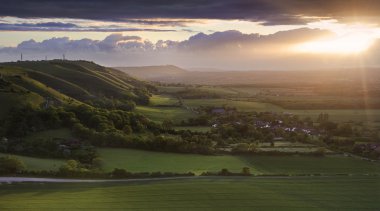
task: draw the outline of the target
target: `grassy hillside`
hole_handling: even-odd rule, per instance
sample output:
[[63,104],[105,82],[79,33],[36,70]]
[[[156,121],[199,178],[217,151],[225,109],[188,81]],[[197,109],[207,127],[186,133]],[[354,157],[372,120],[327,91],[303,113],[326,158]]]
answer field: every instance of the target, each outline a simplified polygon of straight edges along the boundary
[[377,177],[325,177],[323,178],[257,178],[235,179],[231,178],[182,180],[122,183],[103,183],[43,184],[39,183],[3,184],[0,189],[0,209],[5,210],[293,210],[376,210],[380,207],[379,192],[380,184]]
[[49,104],[57,104],[86,103],[97,106],[104,107],[120,107],[126,104],[133,102],[137,104],[147,104],[149,100],[149,91],[152,87],[146,83],[137,80],[118,70],[113,69],[100,66],[94,63],[85,61],[71,61],[54,60],[50,61],[32,61],[5,63],[0,63],[0,98],[2,103],[0,106],[0,118],[6,114],[14,106],[29,104],[33,106],[37,106]]

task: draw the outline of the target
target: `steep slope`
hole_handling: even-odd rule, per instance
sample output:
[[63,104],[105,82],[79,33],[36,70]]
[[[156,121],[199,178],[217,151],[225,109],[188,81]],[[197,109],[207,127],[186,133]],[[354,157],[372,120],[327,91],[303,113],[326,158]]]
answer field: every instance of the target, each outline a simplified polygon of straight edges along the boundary
[[11,108],[18,105],[30,104],[34,106],[55,104],[85,103],[100,107],[113,107],[127,109],[131,109],[134,104],[147,104],[149,101],[150,90],[154,88],[151,85],[135,79],[120,71],[110,68],[103,67],[91,62],[83,61],[71,61],[54,60],[50,61],[32,61],[5,63],[0,63],[0,89],[1,109],[0,116],[5,113]]

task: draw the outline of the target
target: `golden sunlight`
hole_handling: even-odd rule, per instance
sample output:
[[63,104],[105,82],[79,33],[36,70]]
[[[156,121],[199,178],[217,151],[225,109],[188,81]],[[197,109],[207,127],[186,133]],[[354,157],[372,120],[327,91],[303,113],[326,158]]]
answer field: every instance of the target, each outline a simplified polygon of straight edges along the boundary
[[357,54],[366,51],[375,41],[376,37],[370,34],[363,32],[355,32],[357,33],[352,33],[341,36],[337,36],[316,40],[296,45],[293,49],[298,52],[309,53],[321,53],[344,54]]
[[328,30],[334,33],[334,35],[302,43],[292,47],[292,51],[305,53],[344,54],[358,54],[366,51],[380,36],[380,30],[377,26],[366,24],[361,23],[349,24],[345,24],[339,23],[335,20],[326,20],[307,24],[312,28],[319,28]]

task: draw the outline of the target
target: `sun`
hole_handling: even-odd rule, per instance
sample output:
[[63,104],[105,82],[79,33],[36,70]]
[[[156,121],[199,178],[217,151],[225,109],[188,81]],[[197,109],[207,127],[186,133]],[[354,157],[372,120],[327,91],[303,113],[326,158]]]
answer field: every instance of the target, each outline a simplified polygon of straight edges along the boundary
[[304,53],[327,54],[359,54],[365,51],[370,48],[373,43],[380,37],[380,29],[367,24],[361,24],[359,23],[350,25],[346,24],[340,24],[336,22],[332,21],[324,21],[316,23],[309,25],[322,29],[326,29],[334,33],[332,36],[326,37],[302,43],[297,44],[292,47],[292,51]]
[[373,43],[375,39],[363,33],[356,33],[340,37],[340,36],[324,39],[317,40],[299,44],[294,47],[295,51],[306,53],[320,53],[343,54],[356,54],[361,53],[367,50]]

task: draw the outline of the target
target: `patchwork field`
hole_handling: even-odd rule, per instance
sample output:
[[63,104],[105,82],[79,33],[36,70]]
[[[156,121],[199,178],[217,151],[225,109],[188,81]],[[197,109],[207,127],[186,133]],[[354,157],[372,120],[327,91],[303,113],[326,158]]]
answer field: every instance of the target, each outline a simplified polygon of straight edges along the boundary
[[[103,170],[107,171],[111,171],[115,168],[123,168],[131,172],[176,172],[180,173],[193,172],[197,174],[207,171],[218,172],[224,167],[233,172],[240,172],[243,167],[249,167],[252,174],[350,174],[380,174],[380,163],[376,162],[371,162],[355,158],[340,156],[340,155],[320,157],[306,156],[237,156],[229,155],[211,156],[191,154],[166,153],[129,149],[120,149],[102,148],[98,150],[103,161]],[[56,170],[66,161],[57,159],[43,159],[17,155],[26,165],[28,170]],[[0,152],[0,156],[6,156]]]
[[376,210],[380,208],[379,194],[380,182],[379,177],[317,177],[313,178],[234,178],[202,179],[144,182],[116,183],[83,183],[61,184],[28,183],[14,184],[2,184],[0,190],[0,210],[7,210],[122,210],[293,210]]
[[223,106],[223,105],[237,108],[240,111],[248,111],[246,112],[254,111],[261,112],[265,111],[280,112],[286,112],[294,114],[299,116],[303,118],[308,117],[315,119],[322,113],[328,113],[330,118],[332,121],[343,122],[351,121],[360,122],[380,122],[380,109],[329,109],[307,110],[284,109],[278,106],[268,103],[235,100],[221,99],[192,99],[190,100],[185,100],[185,105],[195,108],[201,106]]

